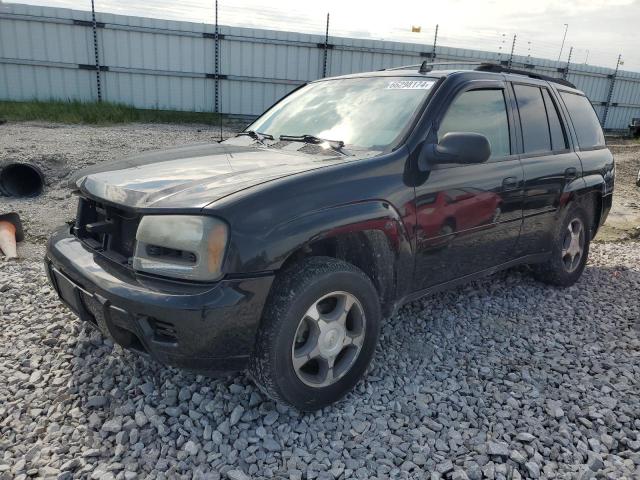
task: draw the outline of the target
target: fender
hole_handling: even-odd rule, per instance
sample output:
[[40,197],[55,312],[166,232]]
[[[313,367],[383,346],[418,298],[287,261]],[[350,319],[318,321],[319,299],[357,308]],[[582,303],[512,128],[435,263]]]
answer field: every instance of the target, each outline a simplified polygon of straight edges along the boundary
[[596,193],[603,197],[609,195],[608,190],[607,183],[602,175],[598,174],[590,174],[576,179],[566,184],[560,201],[560,207],[563,208],[572,200],[576,197],[583,197],[592,193]]
[[600,201],[594,205],[594,217],[596,221],[594,225],[593,233],[594,237],[598,230],[605,222],[611,209],[613,196],[612,194],[614,177],[613,170],[608,170],[604,176],[597,174],[589,175],[585,177],[585,190],[582,192],[584,197],[595,194]]
[[412,278],[413,258],[410,236],[398,211],[386,201],[380,200],[368,201],[336,206],[311,212],[273,226],[259,241],[242,245],[249,250],[241,252],[242,262],[235,271],[254,272],[277,271],[298,254],[314,254],[321,246],[325,247],[331,242],[337,249],[338,256],[351,261],[370,275],[378,288],[385,303],[393,301],[404,294],[409,287],[408,282]]
[[[593,226],[593,235],[595,236],[599,228],[606,220],[612,204],[612,193],[613,185],[610,186],[605,177],[598,173],[587,175],[572,182],[566,185],[561,199],[561,203],[559,213],[563,212],[571,201],[583,202],[585,208],[592,212],[596,220]],[[596,204],[593,200],[594,196],[598,199]]]
[[595,194],[601,201],[593,206],[596,210],[593,212],[598,220],[595,224],[594,235],[597,231],[598,227],[602,225],[606,220],[612,205],[612,196],[615,184],[615,161],[611,152],[605,148],[595,150],[581,151],[578,152],[583,167],[585,187],[582,193],[586,195]]
[[559,213],[563,211],[572,200],[577,196],[584,192],[586,187],[584,177],[579,177],[566,184],[565,185],[559,200]]
[[607,185],[603,176],[598,174],[591,174],[583,177],[584,183],[584,192],[596,192],[602,194],[603,196],[607,194]]

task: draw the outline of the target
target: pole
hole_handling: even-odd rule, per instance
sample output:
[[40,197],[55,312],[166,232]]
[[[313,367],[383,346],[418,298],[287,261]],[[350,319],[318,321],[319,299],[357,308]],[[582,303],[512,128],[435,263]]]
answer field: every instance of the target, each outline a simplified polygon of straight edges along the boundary
[[606,102],[601,125],[604,130],[607,118],[610,107],[617,75],[621,61],[621,54],[619,54],[615,70],[612,76],[608,94]]
[[439,25],[440,24],[436,24],[432,53],[431,59],[433,60],[431,61],[435,60],[436,56],[436,51],[437,41]]
[[589,50],[588,48],[586,51],[586,55],[585,59],[584,64],[587,64],[590,51]]
[[572,54],[573,50],[573,46],[571,46],[570,49],[567,61],[566,66],[563,73],[563,79],[565,79],[566,80],[568,75],[570,64]]
[[517,36],[517,34],[514,34],[512,44],[512,46],[509,59],[508,62],[508,68],[511,68],[515,47]]
[[564,46],[568,29],[568,24],[564,23],[565,28],[563,38],[559,55],[558,57],[558,61],[560,61],[560,60]]
[[95,13],[94,0],[91,0],[92,23],[93,37],[94,50],[96,73],[97,97],[98,102],[102,102],[101,81],[100,71],[99,54],[99,49],[97,35],[97,26]]
[[215,0],[215,13],[214,36],[214,65],[215,81],[214,104],[214,112],[219,113],[219,48],[219,37],[218,14],[218,0]]
[[215,0],[215,13],[214,36],[214,71],[215,75],[214,84],[214,111],[218,116],[220,142],[222,142],[223,138],[222,117],[220,113],[219,96],[220,98],[219,71],[219,34],[218,11],[218,0]]
[[327,76],[327,69],[328,47],[329,26],[330,16],[330,15],[331,14],[327,13],[326,21],[325,40],[324,44],[323,61],[323,78]]

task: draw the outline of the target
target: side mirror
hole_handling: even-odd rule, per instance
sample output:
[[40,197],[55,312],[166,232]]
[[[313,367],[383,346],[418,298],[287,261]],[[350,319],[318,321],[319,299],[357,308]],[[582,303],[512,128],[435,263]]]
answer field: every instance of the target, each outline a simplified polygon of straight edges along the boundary
[[425,144],[420,154],[419,161],[419,166],[420,170],[424,171],[428,170],[428,165],[449,163],[462,164],[473,164],[482,163],[488,160],[491,155],[491,148],[488,139],[482,134],[467,132],[449,132],[443,136],[438,144]]

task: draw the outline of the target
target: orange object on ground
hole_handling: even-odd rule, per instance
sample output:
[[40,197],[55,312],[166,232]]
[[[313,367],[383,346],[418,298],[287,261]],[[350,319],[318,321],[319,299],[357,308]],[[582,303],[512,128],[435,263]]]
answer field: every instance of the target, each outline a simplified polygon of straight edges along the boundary
[[24,237],[21,224],[20,219],[17,213],[10,213],[8,214],[0,215],[0,249],[4,254],[6,259],[17,258],[17,250],[16,243],[23,240]]

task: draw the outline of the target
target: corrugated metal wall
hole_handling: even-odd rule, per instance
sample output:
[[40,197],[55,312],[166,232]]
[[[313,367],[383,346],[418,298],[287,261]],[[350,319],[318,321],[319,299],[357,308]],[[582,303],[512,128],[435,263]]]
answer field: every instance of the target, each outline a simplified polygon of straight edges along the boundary
[[[214,107],[214,25],[201,24],[97,13],[97,30],[103,99],[143,108],[212,111]],[[4,4],[0,13],[0,99],[22,100],[37,99],[64,99],[95,100],[97,93],[91,12],[16,4]],[[323,76],[324,37],[319,35],[220,26],[220,112],[252,116],[259,114],[283,95],[302,83]],[[418,63],[432,56],[432,46],[397,42],[330,37],[327,72],[330,76]],[[624,129],[633,117],[640,117],[640,73],[619,71],[617,76],[605,127],[609,129]],[[567,78],[588,95],[602,119],[614,74],[612,69],[571,63]],[[437,47],[436,52],[437,61],[480,60],[503,61],[507,58],[496,53],[445,47]],[[549,60],[515,56],[512,65],[552,76],[562,76],[567,64]]]

